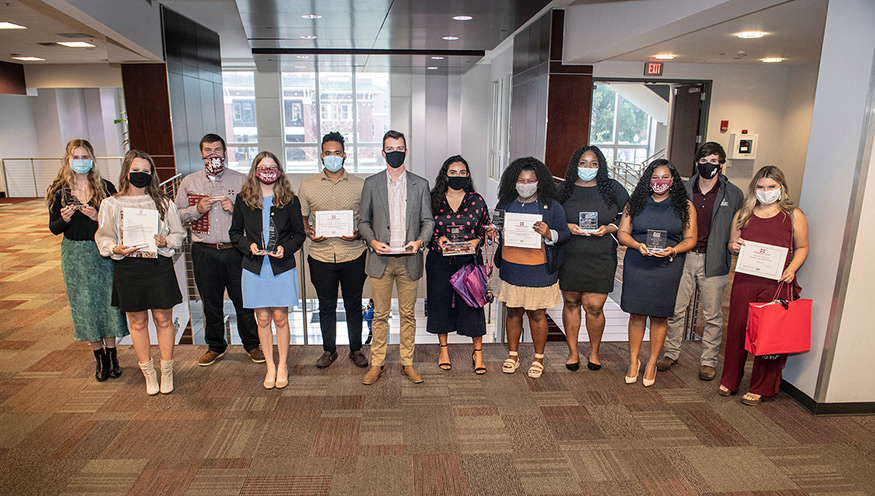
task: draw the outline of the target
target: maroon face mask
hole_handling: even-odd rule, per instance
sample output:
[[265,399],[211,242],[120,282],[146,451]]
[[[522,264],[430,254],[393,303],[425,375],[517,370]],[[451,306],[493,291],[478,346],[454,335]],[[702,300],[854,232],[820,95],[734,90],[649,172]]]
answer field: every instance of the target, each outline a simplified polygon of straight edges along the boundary
[[278,169],[270,168],[263,169],[256,169],[256,176],[262,183],[267,184],[272,184],[277,181],[280,175],[280,171]]
[[673,183],[673,179],[662,179],[658,180],[650,180],[650,187],[654,193],[659,194],[663,194],[669,190]]
[[205,169],[208,175],[213,176],[218,176],[224,171],[225,167],[225,158],[222,154],[215,153],[203,158],[203,161],[205,165]]

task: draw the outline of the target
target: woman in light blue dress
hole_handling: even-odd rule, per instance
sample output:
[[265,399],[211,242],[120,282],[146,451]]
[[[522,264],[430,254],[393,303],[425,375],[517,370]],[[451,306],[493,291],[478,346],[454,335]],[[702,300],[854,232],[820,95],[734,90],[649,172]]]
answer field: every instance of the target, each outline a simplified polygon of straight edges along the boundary
[[[286,176],[279,168],[279,160],[273,153],[264,151],[258,154],[253,161],[250,171],[236,200],[229,234],[232,242],[244,255],[242,277],[243,307],[255,309],[260,344],[265,356],[267,369],[264,384],[265,389],[284,388],[288,383],[287,361],[290,339],[288,307],[298,305],[298,278],[296,268],[295,254],[301,247],[306,237],[299,203]],[[279,356],[278,362],[274,363],[272,321],[275,325]]]

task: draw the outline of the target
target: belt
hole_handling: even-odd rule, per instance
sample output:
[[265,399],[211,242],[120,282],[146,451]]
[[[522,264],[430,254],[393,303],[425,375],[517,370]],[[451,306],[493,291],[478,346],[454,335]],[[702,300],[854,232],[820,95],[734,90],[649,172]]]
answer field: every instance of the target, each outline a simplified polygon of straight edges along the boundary
[[212,243],[196,242],[195,244],[205,247],[211,248],[219,250],[223,250],[230,249],[236,247],[231,243]]
[[706,253],[706,249],[704,248],[694,248],[693,252],[702,254]]

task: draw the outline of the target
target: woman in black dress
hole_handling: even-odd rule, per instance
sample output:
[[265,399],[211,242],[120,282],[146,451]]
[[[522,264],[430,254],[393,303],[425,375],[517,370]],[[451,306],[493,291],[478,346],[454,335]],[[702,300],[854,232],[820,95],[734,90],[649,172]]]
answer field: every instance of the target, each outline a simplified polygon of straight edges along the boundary
[[[613,290],[617,261],[617,244],[613,235],[618,231],[619,219],[630,196],[620,183],[608,177],[607,162],[601,150],[595,146],[584,146],[575,151],[571,157],[564,181],[558,186],[560,201],[564,208],[571,238],[564,246],[565,260],[559,271],[559,282],[563,297],[563,325],[570,354],[565,366],[574,372],[579,369],[578,338],[581,322],[581,307],[585,310],[586,328],[590,344],[590,351],[587,366],[590,370],[597,370],[601,367],[599,349],[605,325],[603,308],[609,293]],[[581,226],[582,218],[594,224]]]
[[[447,334],[452,331],[473,338],[472,363],[476,374],[481,375],[487,373],[482,355],[482,337],[486,332],[484,308],[470,308],[461,297],[457,296],[450,282],[452,275],[465,265],[472,264],[483,265],[483,259],[478,248],[483,244],[489,221],[488,208],[482,196],[475,192],[468,164],[462,157],[457,155],[447,159],[443,164],[431,191],[432,209],[435,219],[435,228],[426,259],[427,289],[429,310],[426,331],[438,335],[440,343],[439,367],[445,371],[452,368],[447,348]],[[443,256],[445,244],[455,236],[474,247],[475,253],[467,255]]]
[[[625,379],[626,384],[636,383],[640,364],[638,356],[645,332],[647,318],[650,318],[650,355],[643,378],[644,387],[655,384],[656,364],[667,333],[667,318],[672,316],[685,258],[682,254],[695,247],[697,236],[696,212],[686,193],[681,177],[671,162],[665,159],[659,159],[652,162],[644,171],[624,210],[618,233],[619,242],[628,248],[624,257],[623,290],[620,307],[630,314],[629,329],[630,364]],[[648,234],[666,237],[660,249],[648,248]]]

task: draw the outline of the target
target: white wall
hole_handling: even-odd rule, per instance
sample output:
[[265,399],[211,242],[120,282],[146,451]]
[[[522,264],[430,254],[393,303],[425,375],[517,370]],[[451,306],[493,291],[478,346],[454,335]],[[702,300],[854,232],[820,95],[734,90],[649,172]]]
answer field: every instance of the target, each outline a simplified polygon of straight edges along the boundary
[[781,158],[780,166],[786,175],[789,189],[794,198],[798,200],[803,180],[808,139],[811,127],[811,122],[815,91],[817,82],[818,64],[808,64],[789,67],[788,74],[785,109],[783,117],[783,127],[780,152]]
[[492,105],[492,88],[491,71],[489,65],[477,65],[461,77],[461,103],[458,129],[461,135],[461,154],[470,165],[472,179],[475,186],[488,204],[494,207],[495,199],[487,196],[488,185],[489,153]]
[[28,88],[94,88],[107,87],[118,88],[122,87],[121,65],[117,64],[50,64],[46,65],[28,64],[24,66],[26,83]]

